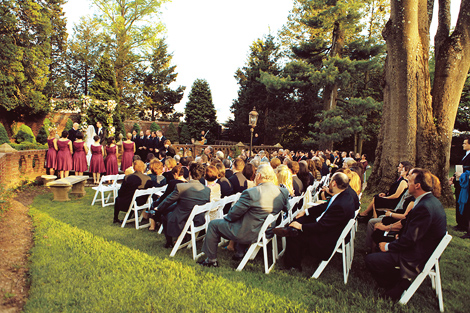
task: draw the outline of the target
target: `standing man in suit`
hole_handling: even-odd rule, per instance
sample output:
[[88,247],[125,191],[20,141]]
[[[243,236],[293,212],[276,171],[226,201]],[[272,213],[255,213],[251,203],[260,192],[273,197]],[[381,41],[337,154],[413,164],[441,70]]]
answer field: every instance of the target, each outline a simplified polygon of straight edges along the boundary
[[[469,226],[470,218],[470,203],[465,204],[463,212],[461,212],[459,203],[459,199],[461,188],[460,181],[460,177],[462,173],[456,171],[453,177],[449,179],[449,184],[454,184],[455,188],[456,208],[456,219],[457,225],[453,228],[458,231],[468,231],[462,238],[466,239],[470,239],[470,224]],[[463,172],[470,170],[470,138],[466,137],[463,142],[462,146],[465,154],[461,161],[458,165],[462,165],[463,169]]]
[[104,145],[105,141],[106,141],[107,135],[106,131],[103,127],[101,121],[97,121],[95,127],[95,132],[100,138],[100,144],[103,145]]
[[70,139],[73,143],[76,139],[76,137],[78,130],[79,132],[78,127],[79,129],[79,124],[75,122],[74,124],[73,122],[73,127],[69,131],[68,139]]
[[155,145],[156,152],[157,152],[161,151],[159,150],[166,151],[165,146],[165,141],[167,140],[165,136],[163,136],[163,134],[161,130],[157,130],[156,132]]
[[144,147],[145,145],[145,139],[144,132],[142,131],[140,131],[140,133],[135,142],[136,144],[136,154],[140,156],[141,160],[145,161],[144,157],[145,151]]
[[[439,200],[432,194],[434,182],[431,173],[426,169],[415,168],[409,177],[408,186],[408,191],[415,199],[414,206],[408,214],[405,223],[403,230],[399,236],[395,241],[388,243],[382,242],[378,244],[381,252],[369,254],[365,259],[366,265],[380,286],[387,289],[385,296],[397,301],[412,282],[410,281],[415,278],[422,270],[425,264],[446,233],[446,217],[444,209]],[[399,270],[395,269],[399,266]]]
[[[166,239],[165,248],[171,248],[173,245],[173,241],[172,237],[178,237],[181,233],[192,210],[195,205],[203,205],[210,201],[210,189],[202,184],[199,180],[204,174],[204,167],[200,164],[196,163],[192,163],[189,168],[190,175],[190,179],[188,183],[182,183],[175,185],[174,191],[169,195],[165,199],[156,209],[162,214],[162,223]],[[194,220],[195,225],[202,225],[204,222],[204,214],[195,217]]]
[[136,142],[138,137],[137,132],[134,128],[132,131],[132,134],[131,141]]
[[349,180],[346,174],[342,173],[335,173],[332,177],[329,186],[329,192],[333,195],[329,202],[316,206],[314,206],[298,214],[295,220],[287,227],[274,229],[274,233],[279,236],[283,237],[287,237],[287,245],[284,260],[284,265],[286,269],[293,269],[301,271],[301,262],[305,249],[313,255],[323,260],[327,259],[332,253],[339,237],[350,219],[354,218],[356,208],[355,203],[358,203],[357,195],[348,191],[349,185]]
[[274,184],[275,176],[274,170],[268,164],[263,164],[259,166],[254,179],[256,186],[244,191],[237,202],[223,219],[217,219],[210,222],[202,249],[207,258],[198,264],[205,266],[214,267],[218,267],[217,256],[217,248],[221,237],[232,240],[236,242],[236,253],[233,258],[235,260],[241,260],[245,253],[246,247],[256,241],[260,230],[265,220],[269,214],[276,214],[283,210],[287,210],[288,206],[288,193],[287,189],[278,187]]
[[242,192],[247,189],[248,185],[246,177],[244,176],[242,172],[245,166],[245,162],[240,158],[238,158],[233,161],[232,168],[233,174],[229,179],[230,182],[232,186],[234,194],[240,192]]

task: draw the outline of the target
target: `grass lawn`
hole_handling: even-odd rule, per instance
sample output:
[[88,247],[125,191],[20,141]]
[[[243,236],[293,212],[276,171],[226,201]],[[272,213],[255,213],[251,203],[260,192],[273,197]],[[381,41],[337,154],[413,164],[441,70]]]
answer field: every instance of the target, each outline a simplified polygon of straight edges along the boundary
[[[257,312],[438,312],[438,303],[428,278],[405,307],[380,299],[378,289],[364,265],[364,225],[360,224],[356,242],[355,257],[347,286],[343,284],[341,258],[337,255],[324,271],[318,280],[310,279],[316,264],[312,258],[304,260],[302,273],[286,273],[276,266],[269,275],[264,275],[262,252],[240,272],[234,271],[238,263],[231,260],[230,252],[219,249],[220,268],[202,268],[193,261],[190,250],[184,249],[179,251],[173,259],[169,257],[170,250],[163,248],[164,236],[145,230],[137,230],[130,224],[125,228],[112,224],[113,207],[90,206],[93,195],[92,189],[88,189],[85,198],[68,202],[53,202],[51,194],[37,196],[30,210],[35,227],[34,237],[35,245],[31,252],[31,286],[29,299],[24,308],[26,312]],[[440,261],[443,282],[444,304],[447,312],[465,312],[470,306],[469,288],[470,272],[467,262],[470,249],[470,242],[458,238],[463,234],[448,230],[454,237]],[[455,224],[454,210],[447,210],[449,226]]]

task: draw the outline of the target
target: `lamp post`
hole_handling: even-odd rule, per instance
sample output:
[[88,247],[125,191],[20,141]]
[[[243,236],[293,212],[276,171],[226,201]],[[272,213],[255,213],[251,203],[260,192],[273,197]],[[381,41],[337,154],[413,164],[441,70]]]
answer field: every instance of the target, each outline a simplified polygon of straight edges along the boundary
[[251,158],[252,152],[252,141],[254,129],[254,127],[256,127],[258,116],[259,115],[255,108],[255,106],[252,111],[249,114],[249,126],[251,126],[250,133],[251,131],[250,140],[250,145],[249,158]]

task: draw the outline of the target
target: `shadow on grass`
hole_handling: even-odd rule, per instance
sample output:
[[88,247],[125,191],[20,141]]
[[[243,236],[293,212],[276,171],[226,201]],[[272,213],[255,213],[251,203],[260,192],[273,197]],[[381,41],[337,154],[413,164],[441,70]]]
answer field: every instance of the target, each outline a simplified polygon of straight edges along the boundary
[[[147,277],[139,272],[146,270],[145,265],[141,269],[125,266],[122,262],[154,263],[146,269],[153,272],[145,283],[147,290],[136,291],[138,296],[130,295],[126,305],[146,302],[148,298],[167,297],[163,307],[181,311],[213,311],[222,308],[231,311],[268,311],[315,311],[353,312],[361,311],[396,312],[405,311],[409,312],[438,311],[437,300],[428,280],[423,284],[406,307],[393,306],[391,302],[380,300],[378,291],[364,264],[364,225],[360,225],[356,241],[355,257],[347,285],[343,284],[341,256],[335,256],[318,280],[310,279],[317,263],[311,257],[303,261],[304,273],[288,273],[281,271],[278,264],[269,275],[265,275],[261,250],[255,260],[249,262],[241,273],[234,271],[238,263],[231,260],[230,252],[219,249],[220,268],[214,269],[201,268],[193,261],[190,249],[179,250],[174,258],[169,257],[170,250],[163,248],[164,236],[145,230],[136,230],[131,223],[124,228],[112,223],[113,207],[90,206],[93,194],[90,188],[84,198],[64,203],[52,202],[52,195],[39,195],[32,206],[40,212],[46,214],[56,222],[67,224],[73,229],[88,233],[86,240],[89,249],[93,250],[93,241],[99,246],[109,243],[117,244],[120,259],[103,261],[95,251],[86,252],[75,237],[72,241],[62,237],[50,245],[59,245],[64,250],[54,252],[60,254],[70,249],[79,249],[82,254],[72,262],[84,262],[73,265],[73,270],[79,272],[81,268],[100,263],[100,270],[87,280],[75,279],[74,285],[92,281],[91,286],[83,286],[83,290],[74,291],[75,298],[66,298],[67,308],[74,307],[85,309],[82,304],[88,297],[100,299],[100,284],[115,285],[117,299],[121,297],[127,286],[136,283],[132,277],[126,276],[126,271],[137,272],[139,277]],[[452,241],[441,262],[445,306],[447,311],[464,311],[470,303],[463,287],[470,276],[465,261],[470,245],[459,238]],[[55,292],[46,288],[39,297],[35,297],[34,283],[35,277],[33,272],[32,304],[28,308],[44,307],[40,300],[52,297],[52,304],[57,300],[50,294]],[[190,284],[204,284],[205,289],[199,296],[204,298],[225,292],[230,294],[211,300],[194,299],[182,293],[199,293],[198,288]],[[158,305],[142,306],[142,311],[155,311],[162,306]],[[125,305],[116,299],[107,304],[113,306]],[[44,238],[36,238],[38,248],[49,247],[39,244]],[[35,257],[33,252],[33,263],[38,262],[38,268],[45,269]],[[54,268],[44,271],[55,278]],[[51,283],[48,278],[41,276],[38,281]],[[155,280],[167,279],[166,284],[159,284]],[[38,225],[37,229],[47,229],[47,225]],[[110,309],[99,305],[93,309]],[[448,211],[449,219],[453,218],[453,212]],[[106,277],[102,282],[96,277]],[[161,287],[155,290],[154,283]],[[171,287],[172,279],[176,285]],[[110,277],[119,277],[114,280]],[[198,252],[201,245],[199,241]],[[246,303],[233,303],[239,301]],[[108,296],[113,297],[113,292]]]

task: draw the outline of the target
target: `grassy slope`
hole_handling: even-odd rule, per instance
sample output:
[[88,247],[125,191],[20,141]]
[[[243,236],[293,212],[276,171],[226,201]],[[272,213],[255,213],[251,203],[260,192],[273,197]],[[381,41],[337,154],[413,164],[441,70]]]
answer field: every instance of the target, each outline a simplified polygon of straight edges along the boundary
[[[220,268],[202,268],[193,261],[189,250],[179,250],[175,258],[169,258],[169,250],[163,248],[164,236],[142,230],[136,230],[129,225],[124,229],[111,224],[113,208],[90,207],[92,193],[90,189],[85,198],[65,203],[51,202],[52,195],[43,195],[36,198],[31,210],[35,226],[35,246],[32,251],[30,272],[32,281],[30,296],[24,312],[168,312],[218,312],[222,311],[251,312],[261,311],[284,312],[288,311],[301,312],[367,312],[425,312],[438,311],[437,301],[427,279],[405,308],[379,299],[379,291],[364,266],[363,258],[364,248],[363,240],[364,226],[360,225],[356,243],[355,257],[347,286],[343,285],[341,257],[335,257],[318,280],[310,279],[315,263],[313,259],[305,259],[303,273],[285,273],[277,267],[268,275],[263,274],[262,253],[241,272],[233,271],[238,264],[230,259],[231,253],[219,249]],[[455,237],[441,259],[445,307],[447,312],[463,312],[470,306],[467,283],[470,278],[470,271],[466,263],[470,248],[470,242]],[[455,225],[454,212],[447,210],[449,225]]]

